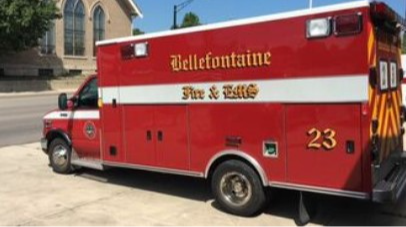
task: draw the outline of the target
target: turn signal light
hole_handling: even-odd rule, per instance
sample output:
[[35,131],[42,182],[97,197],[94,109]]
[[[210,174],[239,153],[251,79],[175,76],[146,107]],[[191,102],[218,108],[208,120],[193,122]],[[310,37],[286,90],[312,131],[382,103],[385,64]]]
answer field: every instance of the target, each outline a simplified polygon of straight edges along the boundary
[[356,14],[345,15],[337,16],[335,19],[335,24],[334,22],[335,27],[334,32],[336,36],[354,35],[360,33],[362,30],[362,16],[361,12]]
[[98,107],[101,108],[103,107],[103,101],[100,97],[98,100]]

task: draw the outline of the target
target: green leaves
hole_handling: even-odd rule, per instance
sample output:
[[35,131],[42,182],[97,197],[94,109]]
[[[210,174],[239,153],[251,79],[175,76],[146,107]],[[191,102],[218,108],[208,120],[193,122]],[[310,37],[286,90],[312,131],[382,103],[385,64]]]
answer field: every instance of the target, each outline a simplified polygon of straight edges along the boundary
[[138,28],[133,28],[133,36],[142,35],[146,33]]
[[48,0],[0,0],[0,54],[9,51],[21,51],[38,46],[38,40],[43,36],[50,26],[51,22],[58,17],[58,9],[54,1]]
[[404,33],[402,39],[402,54],[406,54],[406,33]]
[[185,14],[183,21],[181,25],[181,28],[191,27],[201,25],[199,17],[194,13],[192,12],[188,12],[190,13]]

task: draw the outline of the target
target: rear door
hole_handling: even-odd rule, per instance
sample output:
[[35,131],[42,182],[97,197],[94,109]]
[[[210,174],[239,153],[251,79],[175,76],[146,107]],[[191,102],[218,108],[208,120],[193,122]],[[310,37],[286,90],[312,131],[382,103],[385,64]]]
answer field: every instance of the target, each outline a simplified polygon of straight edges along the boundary
[[398,34],[390,33],[379,27],[376,27],[374,32],[376,36],[376,44],[375,48],[376,58],[374,64],[377,71],[377,83],[373,86],[372,95],[372,109],[373,113],[372,120],[379,127],[371,133],[379,138],[375,155],[375,164],[380,165],[386,161],[391,156],[395,153],[402,151],[401,146],[402,141],[401,132],[401,117],[400,115],[402,103],[402,99],[399,72],[401,66],[400,55],[400,49],[396,40],[400,38]]
[[403,20],[391,9],[383,3],[372,3],[371,8],[371,14],[372,22],[370,28],[370,38],[373,42],[369,45],[370,51],[370,67],[374,69],[375,79],[370,82],[370,108],[372,113],[371,120],[371,149],[374,168],[372,168],[374,185],[388,175],[394,166],[403,151],[402,130],[401,109],[402,105],[401,76],[401,42],[400,33],[401,23],[405,26]]

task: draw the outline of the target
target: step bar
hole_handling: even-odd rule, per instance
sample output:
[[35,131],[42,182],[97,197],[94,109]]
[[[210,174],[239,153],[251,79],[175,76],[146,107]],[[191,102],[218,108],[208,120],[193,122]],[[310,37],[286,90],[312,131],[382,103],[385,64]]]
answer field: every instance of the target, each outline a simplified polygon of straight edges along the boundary
[[396,203],[402,194],[406,185],[406,160],[403,156],[401,160],[392,170],[389,175],[376,184],[373,190],[373,201],[380,203]]
[[74,166],[76,166],[88,168],[97,170],[101,170],[101,171],[105,170],[105,168],[102,162],[98,160],[84,159],[74,159],[76,160],[72,160],[71,163]]

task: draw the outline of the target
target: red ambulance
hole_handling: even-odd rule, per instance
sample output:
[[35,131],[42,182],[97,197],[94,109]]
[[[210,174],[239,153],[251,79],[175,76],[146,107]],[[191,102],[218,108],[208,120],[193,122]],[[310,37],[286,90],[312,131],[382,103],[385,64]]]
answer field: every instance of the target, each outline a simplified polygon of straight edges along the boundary
[[248,216],[261,211],[267,200],[266,188],[282,188],[369,200],[379,202],[396,201],[405,187],[406,167],[403,157],[403,142],[405,111],[403,106],[400,82],[403,78],[400,59],[401,49],[400,33],[406,22],[384,3],[364,1],[348,3],[164,32],[98,42],[98,74],[88,79],[70,99],[63,93],[59,98],[59,109],[48,113],[44,118],[42,148],[48,155],[53,170],[58,173],[69,173],[79,167],[93,168],[102,170],[108,167],[121,167],[210,179],[215,200],[228,212]]

